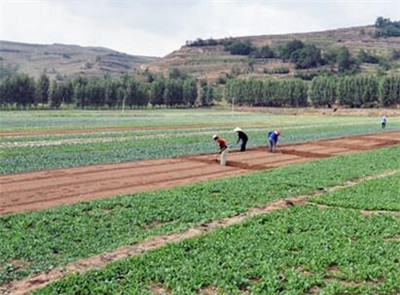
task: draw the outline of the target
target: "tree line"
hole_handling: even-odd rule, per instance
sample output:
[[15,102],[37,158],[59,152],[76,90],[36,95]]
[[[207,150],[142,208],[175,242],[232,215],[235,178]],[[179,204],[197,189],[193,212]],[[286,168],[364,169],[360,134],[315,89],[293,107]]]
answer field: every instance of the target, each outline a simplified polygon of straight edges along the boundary
[[228,101],[234,100],[234,103],[240,105],[262,106],[273,107],[300,107],[307,106],[307,100],[308,96],[307,94],[308,88],[307,83],[299,79],[284,79],[280,80],[276,79],[271,79],[259,80],[252,78],[248,79],[235,79],[229,80],[226,86],[225,94]]
[[[65,82],[52,81],[45,75],[35,79],[25,74],[18,74],[7,77],[0,82],[0,107],[4,109],[51,108],[57,109],[62,105],[69,105],[73,107],[84,109],[89,108],[106,108],[111,109],[157,107],[182,107],[209,106],[213,104],[216,97],[214,86],[206,81],[199,81],[176,70],[170,73],[169,78],[159,77],[148,75],[148,81],[137,81],[133,76],[125,75],[118,78],[105,77],[97,78],[78,77],[72,80]],[[239,78],[227,80],[224,90],[225,100],[241,105],[281,107],[302,107],[310,105],[317,107],[338,104],[349,107],[368,107],[391,106],[400,104],[400,75],[386,76],[382,77],[361,75],[343,76],[322,75],[314,77],[310,82],[296,78],[282,79],[266,79],[262,80],[253,78],[243,79]]]
[[350,107],[371,107],[386,106],[384,107],[394,106],[400,104],[400,75],[387,76],[382,78],[371,76],[358,75],[360,76],[330,77],[324,77],[322,76],[314,78],[311,82],[309,96],[314,106],[323,106],[337,103],[337,104]]
[[316,77],[309,82],[294,78],[290,79],[274,79],[258,80],[253,78],[247,79],[237,79],[229,80],[226,85],[225,94],[228,101],[234,101],[234,104],[256,106],[279,107],[299,107],[311,105],[317,107],[326,106],[330,107],[335,104],[352,108],[357,107],[377,107],[381,106],[388,107],[400,104],[400,75],[382,77],[358,75],[359,76],[343,76],[339,77],[331,76],[320,76]]
[[116,108],[138,108],[150,106],[157,107],[163,106],[170,107],[180,107],[207,106],[211,105],[214,99],[214,91],[213,86],[205,81],[197,81],[189,76],[177,74],[174,70],[169,78],[148,76],[148,81],[137,81],[133,76],[125,75],[118,78],[105,77],[101,78],[89,78],[81,76],[65,82],[51,80],[44,74],[37,79],[24,74],[15,74],[0,81],[0,105],[3,109],[15,107],[23,109],[47,106],[51,108],[59,108],[62,104],[75,106],[82,109],[106,107],[111,109]]

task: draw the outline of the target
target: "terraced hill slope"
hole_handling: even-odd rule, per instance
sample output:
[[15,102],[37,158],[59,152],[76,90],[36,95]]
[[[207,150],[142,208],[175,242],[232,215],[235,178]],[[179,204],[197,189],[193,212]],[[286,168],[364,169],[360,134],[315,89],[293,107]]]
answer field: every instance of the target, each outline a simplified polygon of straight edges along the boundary
[[[227,51],[225,51],[223,45],[196,47],[184,46],[168,55],[152,63],[149,68],[154,71],[166,73],[172,68],[178,68],[183,71],[190,73],[200,78],[205,78],[211,80],[234,73],[239,76],[293,76],[295,72],[294,64],[275,58],[266,59],[262,58],[251,58],[241,55],[232,55]],[[259,47],[267,45],[276,51],[280,46],[292,40],[297,39],[310,44],[313,44],[322,49],[322,53],[330,49],[346,46],[355,57],[359,50],[363,49],[381,57],[388,57],[393,49],[400,49],[400,37],[376,38],[373,35],[375,28],[374,26],[362,26],[317,32],[274,35],[249,36],[233,38],[232,40],[239,41],[249,41],[255,46]],[[361,65],[362,72],[375,72],[378,66],[365,63]],[[288,67],[291,71],[286,74],[270,74],[269,72],[281,67]],[[400,60],[395,61],[391,72],[400,72]]]

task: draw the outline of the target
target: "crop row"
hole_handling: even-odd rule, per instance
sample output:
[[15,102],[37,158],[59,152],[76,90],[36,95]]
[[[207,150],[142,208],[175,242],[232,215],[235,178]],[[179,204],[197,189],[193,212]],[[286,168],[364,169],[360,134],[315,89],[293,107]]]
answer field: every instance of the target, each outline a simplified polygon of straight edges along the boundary
[[[233,122],[230,126],[221,125],[199,126],[181,126],[182,128],[176,128],[169,126],[153,126],[148,129],[132,130],[119,130],[95,129],[96,132],[85,133],[85,129],[79,130],[74,130],[74,133],[64,133],[45,134],[46,130],[41,132],[44,134],[17,136],[0,137],[0,143],[13,143],[31,141],[40,141],[63,140],[69,139],[94,138],[115,137],[136,136],[169,135],[177,135],[185,133],[197,133],[209,131],[210,132],[232,132],[234,124]],[[320,127],[329,126],[329,122],[303,122],[299,123],[281,122],[247,122],[240,126],[247,131],[255,129],[276,128],[293,128]],[[333,123],[343,126],[350,125],[368,125],[377,127],[376,122],[372,122],[362,120],[355,122],[342,122],[338,121]],[[387,128],[394,128],[400,126],[400,121],[392,124]]]
[[[74,129],[110,127],[128,127],[177,125],[178,126],[196,124],[203,125],[227,123],[238,124],[245,122],[256,122],[287,121],[291,120],[289,116],[268,116],[261,113],[247,112],[236,112],[233,117],[232,112],[226,111],[196,109],[192,110],[170,110],[162,109],[160,110],[129,110],[125,112],[115,111],[81,111],[77,110],[67,111],[51,111],[3,112],[0,121],[1,131],[34,130],[63,129]],[[292,120],[297,120],[295,116]]]
[[[2,156],[0,160],[0,174],[39,170],[52,168],[71,167],[93,164],[110,163],[153,158],[162,158],[211,152],[217,150],[211,139],[212,134],[217,131],[208,129],[176,132],[166,131],[152,132],[147,135],[146,133],[128,132],[120,133],[119,137],[111,137],[107,136],[93,140],[89,138],[85,139],[81,137],[78,141],[68,140],[59,142],[55,141],[53,146],[48,142],[38,142],[20,146],[16,145],[6,146],[7,142],[3,140]],[[321,125],[290,126],[282,130],[282,137],[280,143],[290,143],[308,140],[326,138],[377,131],[377,127],[370,124],[351,125],[347,124]],[[268,129],[257,127],[246,130],[250,136],[249,147],[265,145],[267,141],[266,136]],[[231,129],[220,128],[219,133],[231,143],[236,142],[236,136]],[[392,128],[400,128],[400,121],[398,126],[392,126]]]
[[[400,168],[400,145],[393,147],[350,155],[335,157],[252,174],[194,184],[161,191],[140,193],[58,207],[40,211],[0,216],[0,283],[26,276],[34,272],[46,270],[82,258],[109,251],[118,247],[134,243],[151,236],[184,230],[196,224],[237,214],[256,206],[260,206],[279,198],[306,194],[319,189],[340,184],[348,180],[389,170]],[[12,261],[23,261],[26,267],[18,267]]]
[[400,173],[395,174],[395,175],[381,179],[372,180],[358,185],[354,188],[349,188],[334,192],[321,196],[313,198],[312,201],[321,204],[332,206],[338,206],[348,208],[375,210],[389,210],[400,211]]
[[392,215],[377,215],[367,217],[353,210],[328,209],[322,211],[314,206],[294,207],[289,209],[276,211],[270,214],[254,217],[241,224],[234,225],[200,237],[190,239],[155,250],[143,255],[125,259],[113,263],[100,270],[93,270],[83,275],[73,275],[65,279],[54,283],[34,293],[35,294],[154,294],[154,289],[177,294],[298,294],[322,292],[319,294],[397,294],[400,290],[400,272],[399,263],[400,243],[391,239],[400,235],[400,219]]

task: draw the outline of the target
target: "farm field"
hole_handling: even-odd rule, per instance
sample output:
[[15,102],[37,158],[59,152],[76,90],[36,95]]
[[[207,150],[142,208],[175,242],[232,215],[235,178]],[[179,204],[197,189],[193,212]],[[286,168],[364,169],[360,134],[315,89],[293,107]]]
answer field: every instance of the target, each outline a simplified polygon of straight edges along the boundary
[[226,1],[222,0],[24,1],[0,0],[2,39],[0,43],[0,295],[400,295],[400,0],[370,1]]
[[[378,179],[366,182],[359,185],[355,188],[345,189],[339,192],[333,192],[326,195],[313,198],[312,201],[319,204],[349,208],[373,210],[387,210],[400,211],[400,173],[383,179]],[[376,196],[376,192],[380,191],[378,199]]]
[[[250,140],[248,144],[251,147],[258,147],[266,144],[266,134],[269,130],[281,128],[282,132],[280,143],[284,144],[349,135],[380,132],[379,117],[325,116],[307,114],[295,116],[275,115],[253,112],[236,112],[233,116],[229,111],[209,110],[160,110],[146,111],[109,112],[95,111],[63,111],[45,112],[41,111],[21,112],[3,112],[0,123],[0,146],[2,150],[0,161],[0,174],[5,174],[48,169],[60,168],[158,158],[168,158],[178,156],[215,152],[216,149],[211,140],[212,135],[217,133],[226,138],[231,145],[237,140],[233,131],[233,127],[240,126],[249,134]],[[390,117],[387,131],[400,130],[400,117]]]
[[[400,186],[400,117],[389,118],[388,128],[382,132],[378,118],[357,116],[277,115],[253,112],[231,112],[216,110],[148,110],[119,113],[70,111],[5,113],[0,130],[1,161],[0,180],[0,244],[7,247],[0,247],[0,294],[23,294],[35,290],[39,294],[275,294],[285,292],[289,294],[309,293],[334,294],[340,292],[367,294],[400,292],[395,282],[399,279],[398,262],[400,226],[399,222]],[[237,139],[232,131],[235,126],[241,126],[251,136],[250,148],[245,154],[231,149],[227,167],[220,167],[215,159],[216,148],[210,139],[215,132],[233,142]],[[266,131],[279,128],[283,131],[277,154],[266,153]],[[77,271],[83,274],[63,278]]]
[[77,202],[100,197],[107,197],[119,194],[149,190],[160,189],[178,185],[262,170],[343,154],[392,145],[400,143],[400,132],[387,132],[383,133],[353,136],[294,144],[282,145],[275,154],[267,153],[265,147],[250,149],[246,153],[236,152],[231,153],[226,167],[220,167],[214,154],[184,156],[172,159],[150,160],[117,164],[100,165],[16,174],[0,176],[0,182],[2,189],[0,193],[0,213],[8,213],[45,208],[57,205]]
[[[181,127],[189,127],[195,125],[210,125],[243,123],[247,124],[254,123],[268,124],[285,123],[297,123],[301,121],[305,123],[315,123],[315,117],[321,117],[325,119],[319,121],[343,122],[354,123],[354,117],[364,117],[364,121],[377,122],[373,117],[377,117],[379,123],[379,116],[385,115],[398,121],[400,111],[396,109],[341,109],[336,113],[332,113],[332,109],[294,108],[263,108],[237,107],[238,111],[232,112],[228,109],[186,109],[182,110],[176,109],[130,110],[121,111],[81,110],[9,111],[3,112],[0,121],[0,132],[2,136],[9,134],[27,135],[31,134],[72,133],[100,131],[104,129],[114,129],[118,131],[134,130],[146,128],[153,129],[158,126],[165,129],[169,126]],[[296,115],[302,117],[296,119]]]
[[[0,251],[3,268],[0,276],[3,283],[24,277],[35,272],[48,270],[81,258],[103,253],[124,245],[132,245],[151,236],[182,231],[195,225],[211,220],[237,215],[253,207],[261,206],[277,199],[298,196],[345,183],[351,180],[387,171],[400,171],[400,145],[392,147],[343,156],[334,157],[246,175],[200,183],[167,190],[150,192],[82,203],[33,212],[0,216],[2,243],[9,245]],[[393,179],[392,186],[396,184],[397,177]],[[69,294],[75,293],[71,288]]]
[[241,224],[218,230],[214,233],[169,245],[140,256],[119,261],[97,271],[91,271],[84,275],[74,275],[65,280],[53,284],[33,294],[112,294],[264,294],[316,294],[397,294],[400,290],[399,282],[400,278],[399,258],[400,244],[398,240],[400,232],[400,218],[390,214],[384,214],[365,216],[354,210],[325,209],[321,210],[314,206],[298,206],[255,217]]

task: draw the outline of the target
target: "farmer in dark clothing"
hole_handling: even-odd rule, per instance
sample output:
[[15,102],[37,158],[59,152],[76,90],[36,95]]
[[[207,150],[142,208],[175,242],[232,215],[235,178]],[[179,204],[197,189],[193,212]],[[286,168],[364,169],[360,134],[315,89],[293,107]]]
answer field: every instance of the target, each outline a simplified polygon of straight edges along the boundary
[[237,132],[238,136],[238,138],[236,144],[238,144],[241,140],[241,151],[245,151],[246,149],[246,145],[248,140],[248,136],[244,133],[242,129],[238,127],[237,126],[234,130],[234,132]]
[[280,135],[280,130],[274,130],[276,131],[271,131],[268,133],[269,145],[269,150],[271,153],[275,152],[277,142]]
[[387,120],[385,116],[383,116],[381,120],[381,123],[382,129],[385,129],[386,127]]

